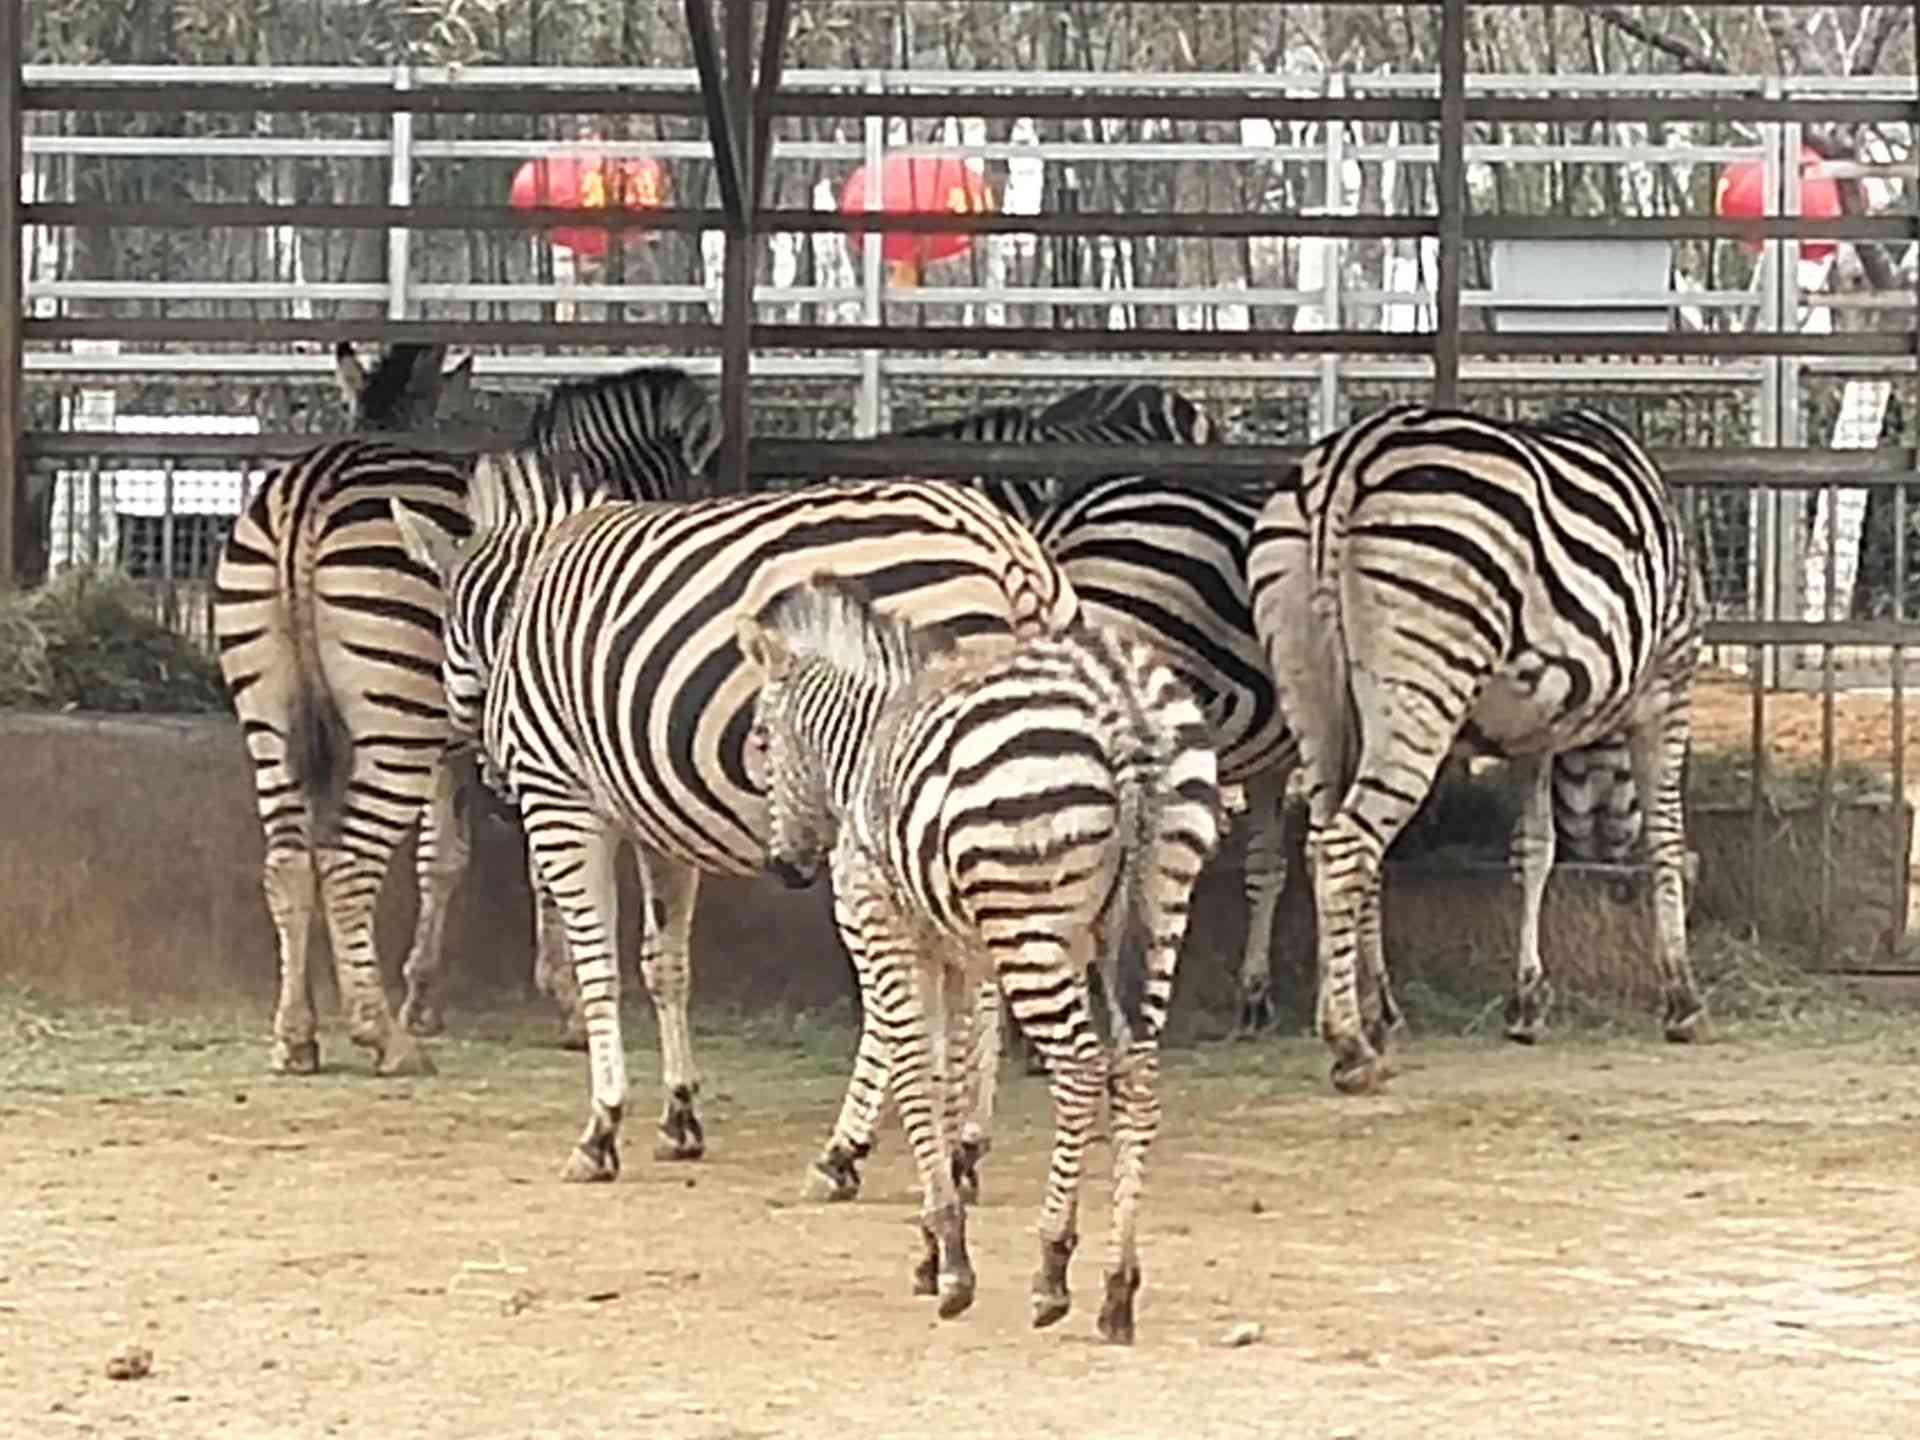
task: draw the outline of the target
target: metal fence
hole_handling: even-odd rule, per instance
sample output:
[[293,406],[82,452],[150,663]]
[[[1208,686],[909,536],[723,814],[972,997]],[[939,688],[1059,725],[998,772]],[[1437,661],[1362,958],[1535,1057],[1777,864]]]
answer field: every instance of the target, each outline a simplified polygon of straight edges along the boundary
[[[720,376],[733,482],[795,474],[1023,469],[1065,474],[1126,464],[1223,477],[1270,472],[1300,440],[1382,402],[1431,394],[1513,414],[1580,399],[1629,419],[1682,486],[1704,550],[1716,661],[1742,674],[1752,698],[1750,765],[1757,856],[1770,687],[1812,684],[1823,696],[1823,773],[1834,775],[1834,696],[1865,680],[1890,689],[1890,793],[1905,795],[1904,647],[1913,641],[1905,495],[1914,478],[1914,82],[1678,76],[1466,76],[1455,0],[1447,0],[1440,73],[1396,76],[795,71],[752,94],[740,73],[633,70],[1,70],[0,273],[25,277],[18,295],[0,290],[0,464],[18,455],[0,510],[17,561],[28,503],[48,519],[52,564],[113,562],[149,578],[169,615],[204,625],[203,571],[226,516],[268,464],[331,427],[324,348],[339,339],[440,341],[474,348],[483,387],[521,402],[548,379],[625,366],[640,352]],[[857,440],[892,425],[1125,373],[1174,381],[1209,403],[1238,442],[1203,454],[979,451]],[[587,274],[540,238],[578,214],[441,202],[465,167],[582,154],[650,156],[675,169],[677,206],[595,216],[611,234],[660,237]],[[1766,219],[1723,221],[1698,201],[1648,214],[1499,213],[1473,203],[1489,175],[1580,166],[1684,174],[1696,198],[1720,166],[1758,159],[1765,173]],[[818,187],[900,152],[1040,176],[1039,197],[986,214],[910,217],[838,213]],[[71,273],[69,237],[103,227],[258,233],[264,272],[100,279]],[[1515,245],[1648,245],[1670,257],[1657,284],[1584,298],[1502,282],[1491,253]],[[1873,125],[1900,154],[1832,169],[1885,187],[1875,214],[1798,219],[1804,132],[1830,124]],[[245,124],[187,138],[75,134],[69,118],[98,113],[387,116],[384,136],[284,137]],[[78,200],[80,167],[165,161],[209,167],[196,200],[113,207]],[[293,163],[376,167],[386,203],[292,204],[259,179]],[[882,264],[880,230],[972,235],[967,263],[902,288]],[[1902,289],[1837,286],[1799,253],[1813,239],[1887,248]],[[384,259],[375,278],[314,279],[296,266],[313,237],[371,235]],[[156,412],[253,421],[252,433],[126,432]],[[657,117],[655,138],[562,139],[584,117]],[[1159,208],[1128,207],[1118,176],[1168,174]],[[465,275],[425,237],[475,236]],[[1550,144],[1541,126],[1586,121],[1597,133]],[[545,117],[549,133],[501,134],[508,116]]]

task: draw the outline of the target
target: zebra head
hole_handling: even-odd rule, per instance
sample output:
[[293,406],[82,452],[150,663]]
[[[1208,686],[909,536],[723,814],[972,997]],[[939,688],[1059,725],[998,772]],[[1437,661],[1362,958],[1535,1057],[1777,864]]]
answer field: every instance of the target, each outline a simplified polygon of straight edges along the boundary
[[888,700],[907,688],[925,664],[951,647],[945,636],[878,615],[859,584],[824,571],[773,599],[755,615],[738,617],[736,635],[741,654],[762,678],[746,748],[748,782],[767,793],[770,813],[767,866],[790,886],[805,887],[816,878],[856,791],[856,773],[872,738],[875,722]]
[[471,354],[443,373],[445,345],[397,344],[387,350],[370,372],[363,366],[349,342],[341,341],[335,349],[336,379],[349,411],[349,428],[358,431],[424,431],[434,429],[442,409],[457,410],[471,390]]

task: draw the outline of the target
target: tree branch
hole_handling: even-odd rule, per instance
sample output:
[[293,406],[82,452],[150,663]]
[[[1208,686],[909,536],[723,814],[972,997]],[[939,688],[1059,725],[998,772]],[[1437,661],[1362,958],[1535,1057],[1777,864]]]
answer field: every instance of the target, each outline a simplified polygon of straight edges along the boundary
[[1722,75],[1731,73],[1725,62],[1663,32],[1652,29],[1619,6],[1607,4],[1585,4],[1580,7],[1632,38],[1676,61],[1684,71]]

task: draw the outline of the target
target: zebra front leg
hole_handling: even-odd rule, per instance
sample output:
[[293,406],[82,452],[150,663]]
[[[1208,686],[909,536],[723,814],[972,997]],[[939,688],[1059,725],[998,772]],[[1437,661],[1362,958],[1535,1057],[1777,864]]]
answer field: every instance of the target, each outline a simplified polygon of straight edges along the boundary
[[876,974],[869,965],[856,915],[836,888],[834,895],[834,916],[852,965],[861,1000],[861,1028],[853,1069],[843,1103],[827,1146],[809,1167],[801,1188],[803,1199],[825,1202],[850,1201],[858,1196],[861,1183],[858,1165],[868,1157],[888,1090],[891,1067],[891,1047],[878,1018],[882,1009],[898,1010],[902,1002],[900,996],[881,993],[886,986],[908,984],[911,976],[899,969],[886,975]]
[[534,914],[534,982],[537,992],[550,998],[562,1014],[561,1048],[584,1052],[587,1048],[587,1032],[580,994],[566,948],[564,923],[551,896],[539,879],[529,856],[529,874]]
[[418,912],[413,941],[402,972],[407,986],[398,1022],[415,1036],[436,1036],[445,1030],[440,993],[445,970],[444,929],[451,898],[469,865],[471,849],[460,792],[461,770],[443,760],[435,764],[431,791],[422,813],[416,845]]
[[315,881],[311,854],[302,835],[296,848],[269,849],[263,869],[263,889],[276,932],[278,947],[278,994],[273,1024],[272,1070],[285,1074],[313,1074],[319,1069],[319,1053],[308,966]]
[[1244,784],[1247,832],[1243,882],[1248,914],[1248,925],[1239,980],[1240,1003],[1237,1033],[1247,1038],[1272,1026],[1275,1016],[1271,952],[1275,912],[1287,878],[1285,818],[1283,800],[1289,767],[1280,767],[1249,778]]
[[1505,1009],[1507,1039],[1534,1045],[1544,1034],[1553,991],[1545,975],[1539,948],[1540,916],[1546,887],[1554,860],[1556,844],[1552,795],[1553,756],[1539,755],[1515,759],[1516,782],[1523,791],[1523,806],[1515,824],[1510,846],[1511,865],[1520,890],[1521,904],[1515,990]]
[[997,1081],[1003,1034],[1002,1000],[997,980],[990,978],[980,983],[965,1008],[971,1019],[961,1038],[964,1047],[952,1051],[959,1088],[952,1111],[952,1134],[956,1137],[952,1165],[956,1185],[967,1204],[977,1203],[980,1193],[979,1164],[991,1148],[992,1119],[997,1097]]
[[522,806],[530,853],[540,883],[548,889],[560,913],[584,1013],[588,1039],[590,1110],[587,1126],[561,1170],[566,1182],[610,1182],[619,1174],[618,1140],[628,1085],[619,1010],[620,986],[616,931],[618,835],[601,818],[585,808],[541,801]]
[[636,847],[644,895],[641,970],[655,1010],[660,1040],[664,1100],[653,1151],[655,1160],[699,1160],[704,1153],[704,1130],[696,1109],[700,1078],[693,1058],[688,1008],[690,985],[690,938],[700,871]]
[[317,851],[321,899],[328,924],[340,1001],[353,1043],[373,1051],[375,1073],[384,1076],[414,1076],[434,1074],[434,1064],[414,1038],[393,1020],[382,979],[373,926],[374,913],[390,853],[364,853],[329,845]]
[[1649,858],[1654,874],[1654,901],[1658,936],[1656,957],[1663,991],[1663,1030],[1668,1041],[1686,1044],[1705,1038],[1705,1014],[1690,963],[1686,924],[1686,851],[1681,776],[1688,737],[1687,689],[1693,663],[1690,655],[1679,679],[1666,681],[1646,703],[1653,713],[1629,732],[1634,781],[1641,799]]

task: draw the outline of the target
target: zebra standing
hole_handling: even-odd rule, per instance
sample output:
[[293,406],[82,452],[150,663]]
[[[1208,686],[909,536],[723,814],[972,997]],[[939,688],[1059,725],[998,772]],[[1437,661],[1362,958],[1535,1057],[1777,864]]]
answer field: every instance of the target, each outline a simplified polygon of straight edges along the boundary
[[[455,733],[481,746],[521,814],[536,867],[560,909],[586,1016],[592,1085],[591,1120],[562,1173],[569,1180],[612,1180],[626,1087],[613,952],[613,854],[623,835],[634,839],[645,894],[641,969],[660,1018],[664,1097],[656,1154],[697,1154],[704,1143],[686,1015],[690,924],[700,872],[754,874],[765,865],[766,803],[742,770],[755,683],[741,663],[731,618],[828,564],[862,576],[882,602],[969,639],[1025,628],[1054,632],[1077,618],[1074,591],[1030,535],[989,503],[956,487],[914,482],[833,485],[676,505],[607,504],[583,468],[516,452],[484,458],[472,476],[473,535],[464,547],[395,507],[409,549],[441,576],[450,596],[445,685]],[[858,1114],[868,1096],[850,1086],[845,1109]],[[877,1055],[877,1040],[863,1031],[862,1056]]]
[[[1145,644],[1093,627],[981,649],[962,659],[915,627],[876,615],[860,587],[822,574],[740,621],[740,648],[763,677],[747,757],[771,793],[770,865],[794,884],[810,883],[830,851],[836,918],[860,978],[863,1006],[888,1048],[889,1080],[922,1178],[925,1257],[916,1270],[916,1293],[937,1294],[942,1317],[960,1314],[974,1299],[963,1200],[950,1165],[956,1090],[951,1037],[967,1034],[974,995],[999,981],[1010,1009],[1050,1069],[1056,1124],[1033,1297],[1033,1323],[1048,1326],[1068,1313],[1067,1267],[1077,1241],[1077,1200],[1084,1150],[1103,1095],[1110,1099],[1114,1152],[1113,1251],[1098,1328],[1109,1341],[1131,1343],[1140,1273],[1134,1227],[1146,1153],[1158,1129],[1157,1057],[1195,879],[1219,841],[1217,769],[1205,716],[1170,668]],[[1112,1040],[1103,1046],[1089,1006],[1088,970],[1099,970]]]
[[[432,1065],[412,1039],[444,1028],[438,997],[446,905],[468,862],[468,841],[456,810],[458,779],[439,759],[447,738],[441,669],[444,598],[436,576],[406,557],[390,512],[395,498],[450,539],[467,534],[465,468],[451,459],[364,435],[314,449],[275,472],[237,521],[216,570],[214,620],[221,665],[251,755],[267,852],[262,881],[278,935],[280,981],[272,1064],[285,1073],[311,1073],[319,1058],[306,966],[316,867],[351,1035],[374,1050],[380,1073],[424,1073]],[[677,477],[650,474],[645,447],[619,447],[608,438],[639,432],[633,416],[653,395],[647,371],[558,387],[535,414],[534,431],[543,443],[583,454],[625,494],[685,493]],[[356,431],[424,430],[470,387],[470,358],[442,375],[444,346],[394,346],[369,373],[345,342],[336,350],[336,371]],[[416,820],[419,916],[404,972],[408,989],[396,1027],[387,1007],[373,936],[373,911],[392,851]],[[556,928],[542,925],[535,978],[567,1008],[572,971],[554,958]]]
[[1334,1052],[1333,1082],[1344,1091],[1368,1090],[1385,1078],[1380,1056],[1397,1017],[1382,955],[1379,908],[1381,861],[1452,751],[1507,756],[1522,768],[1527,801],[1512,838],[1523,903],[1515,993],[1508,1006],[1508,1035],[1535,1038],[1551,1001],[1538,950],[1539,908],[1555,848],[1550,757],[1625,732],[1655,875],[1658,961],[1668,1039],[1693,1040],[1703,1016],[1686,949],[1681,768],[1688,736],[1687,698],[1699,647],[1697,578],[1663,479],[1640,445],[1607,417],[1581,410],[1535,424],[1503,422],[1460,412],[1399,405],[1321,439],[1306,455],[1298,487],[1275,494],[1263,508],[1248,563],[1256,618],[1299,743],[1311,814],[1309,853],[1319,925],[1319,1029]]
[[[1286,780],[1297,761],[1251,606],[1246,572],[1253,531],[1269,489],[1120,474],[1064,486],[1047,479],[976,478],[972,483],[1032,528],[1072,582],[1090,621],[1132,633],[1159,647],[1206,709],[1214,726],[1222,781],[1245,789],[1247,837],[1243,877],[1249,919],[1238,976],[1240,1033],[1251,1034],[1271,1026],[1275,1015],[1271,932],[1287,876]],[[1122,382],[1082,387],[1037,412],[1006,405],[901,432],[905,436],[993,443],[1208,444],[1214,435],[1210,418],[1194,401],[1153,383]],[[1600,744],[1554,757],[1554,824],[1570,854],[1587,860],[1621,860],[1637,840],[1641,819],[1630,777],[1620,775],[1623,742],[1612,736]]]
[[[279,972],[272,1063],[282,1073],[312,1073],[320,1059],[306,962],[316,873],[344,1010],[354,1042],[372,1049],[379,1074],[430,1074],[432,1064],[408,1031],[428,1017],[402,1011],[411,1026],[395,1026],[383,991],[373,933],[373,910],[392,850],[418,819],[416,865],[420,902],[408,973],[439,951],[448,898],[467,862],[467,841],[455,817],[454,776],[439,760],[447,734],[438,683],[440,596],[433,578],[402,555],[387,507],[397,497],[448,535],[464,534],[464,472],[454,461],[367,434],[317,447],[272,474],[236,522],[215,570],[213,621],[219,660],[254,767],[257,804],[267,844],[262,884],[278,936]],[[470,359],[442,375],[442,346],[396,345],[368,372],[344,341],[336,350],[336,373],[357,432],[423,430],[470,386]]]

